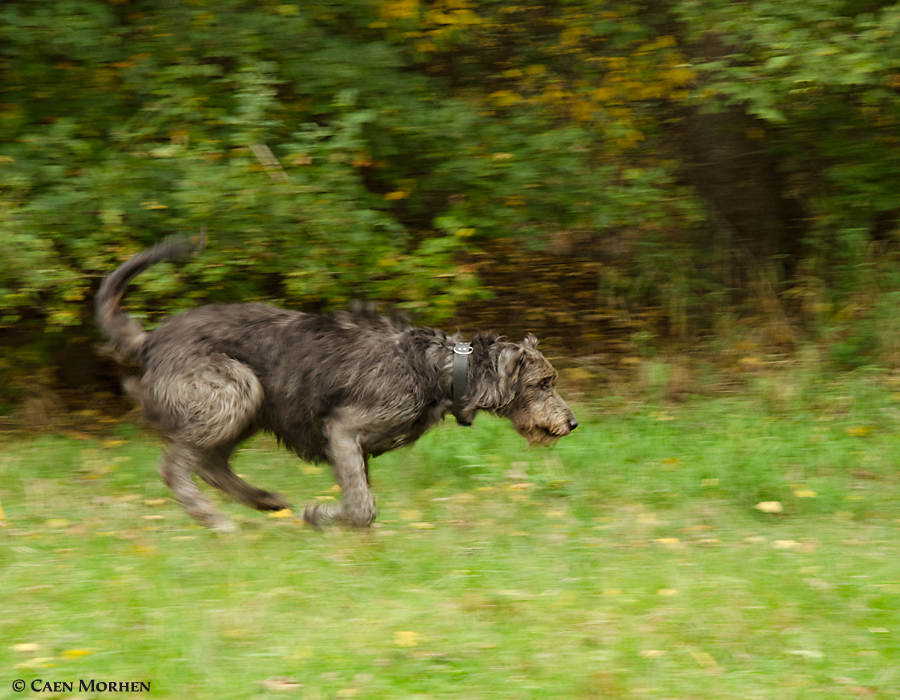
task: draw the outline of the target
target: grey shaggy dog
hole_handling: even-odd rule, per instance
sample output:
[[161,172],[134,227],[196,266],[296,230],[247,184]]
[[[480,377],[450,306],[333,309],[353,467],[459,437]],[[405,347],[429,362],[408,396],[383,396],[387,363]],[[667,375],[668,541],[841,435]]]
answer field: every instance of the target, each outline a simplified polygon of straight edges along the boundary
[[[329,463],[343,494],[341,503],[309,504],[304,519],[314,526],[336,521],[364,528],[376,517],[375,500],[369,488],[368,458],[414,442],[453,406],[453,362],[455,338],[435,329],[411,327],[404,319],[381,317],[366,307],[324,316],[285,310],[261,303],[210,305],[175,315],[149,333],[123,311],[119,303],[131,279],[159,261],[186,258],[195,248],[186,240],[168,240],[133,257],[104,279],[96,298],[96,316],[119,361],[136,366],[139,372],[125,381],[126,390],[139,403],[146,418],[160,429],[168,443],[159,472],[186,512],[202,524],[223,533],[237,529],[232,520],[216,510],[191,479],[193,473],[245,505],[261,510],[280,510],[290,506],[282,496],[253,487],[232,472],[228,460],[239,443],[260,430],[271,432],[289,449],[306,460]],[[530,444],[549,444],[578,426],[573,413],[554,388],[558,373],[537,349],[533,334],[514,344],[487,332],[474,336],[467,369],[467,388],[455,413],[460,423],[470,423],[480,409],[508,418]]]

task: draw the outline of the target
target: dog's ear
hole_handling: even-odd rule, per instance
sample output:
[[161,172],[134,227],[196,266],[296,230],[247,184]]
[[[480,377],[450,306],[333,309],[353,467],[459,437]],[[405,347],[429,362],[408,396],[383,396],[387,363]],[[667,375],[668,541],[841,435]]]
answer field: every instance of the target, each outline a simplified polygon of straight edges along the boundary
[[510,343],[497,342],[490,350],[491,361],[489,368],[478,385],[478,390],[473,398],[471,411],[473,415],[477,409],[497,411],[510,403],[515,398],[515,392],[525,352],[522,346]]
[[515,381],[523,359],[525,354],[524,345],[504,344],[499,354],[497,365],[498,379],[501,384],[507,381]]
[[525,349],[534,350],[537,346],[539,341],[537,337],[533,334],[529,333],[525,338],[522,345]]

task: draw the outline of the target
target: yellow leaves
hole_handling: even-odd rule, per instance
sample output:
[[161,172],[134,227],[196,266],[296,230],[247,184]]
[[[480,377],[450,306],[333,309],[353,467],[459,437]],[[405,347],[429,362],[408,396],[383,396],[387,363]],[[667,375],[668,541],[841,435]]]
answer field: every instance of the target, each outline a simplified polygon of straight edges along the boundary
[[409,648],[418,646],[421,635],[419,632],[413,631],[396,631],[394,637],[395,645],[399,647]]
[[596,106],[587,100],[582,99],[574,101],[570,108],[571,114],[574,120],[585,122],[591,120],[594,116],[596,112]]
[[794,491],[794,495],[799,498],[814,498],[818,495],[815,491],[808,489],[797,489]]
[[701,651],[695,651],[690,654],[699,665],[704,668],[713,668],[718,666],[717,662],[711,654]]
[[861,426],[846,427],[845,432],[848,436],[855,437],[865,437],[869,435],[874,430],[874,426],[866,425]]
[[94,653],[92,650],[86,649],[71,649],[67,650],[64,650],[61,655],[61,659],[72,659],[79,658],[90,655]]
[[293,517],[293,512],[289,509],[281,509],[283,510],[269,512],[268,517],[277,519]]
[[67,527],[70,523],[70,521],[64,518],[52,518],[45,521],[44,525],[49,529],[61,529]]
[[588,33],[588,29],[585,27],[574,26],[576,27],[569,27],[563,30],[560,35],[560,46],[565,47],[572,47],[577,45],[581,42],[581,38]]
[[665,458],[659,461],[664,471],[674,471],[679,467],[681,460],[675,456],[670,458]]
[[519,103],[523,100],[522,96],[510,90],[500,90],[489,94],[488,97],[496,107],[508,107]]
[[395,201],[407,198],[410,196],[411,192],[410,190],[401,189],[384,194],[384,199],[388,201]]
[[784,509],[782,504],[777,501],[764,501],[756,504],[755,508],[763,513],[772,514],[777,514],[782,513]]

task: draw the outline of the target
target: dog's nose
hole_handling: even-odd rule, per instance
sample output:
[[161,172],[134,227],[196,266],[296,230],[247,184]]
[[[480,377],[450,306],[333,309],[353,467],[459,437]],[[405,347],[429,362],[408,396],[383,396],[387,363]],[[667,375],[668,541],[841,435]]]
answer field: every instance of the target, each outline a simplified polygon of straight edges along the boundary
[[567,421],[568,426],[570,430],[570,431],[575,429],[578,425],[578,421],[573,417]]

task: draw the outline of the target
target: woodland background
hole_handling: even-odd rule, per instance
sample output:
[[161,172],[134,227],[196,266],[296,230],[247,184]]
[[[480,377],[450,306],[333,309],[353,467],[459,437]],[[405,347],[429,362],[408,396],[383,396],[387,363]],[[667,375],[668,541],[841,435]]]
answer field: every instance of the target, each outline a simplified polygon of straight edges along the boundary
[[898,225],[900,218],[900,4],[854,0],[735,2],[690,0],[517,2],[502,0],[356,0],[292,3],[228,0],[33,0],[0,4],[0,403],[7,414],[30,399],[35,420],[66,402],[113,386],[113,364],[96,354],[91,302],[101,277],[130,255],[172,233],[210,228],[208,251],[182,268],[162,265],[137,279],[127,304],[150,325],[164,314],[212,301],[263,300],[323,312],[362,297],[406,310],[418,322],[469,333],[482,327],[519,336],[529,329],[589,378],[624,370],[660,353],[683,358],[702,349],[713,364],[732,373],[765,371],[809,348],[835,371],[873,364],[900,368]]

